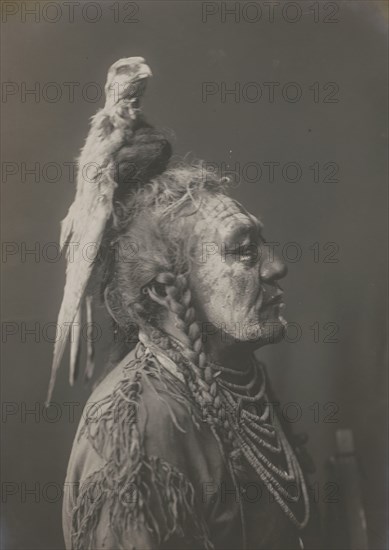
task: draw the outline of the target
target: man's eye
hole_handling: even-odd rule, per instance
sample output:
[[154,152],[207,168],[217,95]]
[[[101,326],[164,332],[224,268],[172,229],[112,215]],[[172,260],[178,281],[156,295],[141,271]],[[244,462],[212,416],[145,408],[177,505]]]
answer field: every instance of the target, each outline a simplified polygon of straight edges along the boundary
[[239,255],[239,257],[240,261],[247,262],[255,262],[258,256],[258,249],[256,245],[252,244],[251,245],[247,245],[240,248]]
[[256,244],[246,244],[244,245],[239,245],[229,248],[225,252],[225,256],[231,258],[231,261],[247,263],[255,263],[259,256],[259,252],[258,248]]

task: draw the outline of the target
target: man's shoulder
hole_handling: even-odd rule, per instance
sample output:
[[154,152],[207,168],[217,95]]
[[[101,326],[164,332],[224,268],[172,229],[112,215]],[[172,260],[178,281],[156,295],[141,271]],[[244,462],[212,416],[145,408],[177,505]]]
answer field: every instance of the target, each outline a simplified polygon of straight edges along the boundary
[[[101,381],[91,395],[85,407],[82,421],[78,433],[83,433],[88,429],[94,433],[102,429],[106,432],[110,430],[115,431],[118,425],[124,422],[130,431],[133,422],[142,436],[147,450],[150,454],[163,452],[163,448],[177,448],[185,435],[186,442],[191,436],[196,437],[202,423],[201,415],[189,393],[185,382],[168,370],[155,358],[151,358],[146,362],[143,358],[137,359],[133,350]],[[203,424],[201,431],[206,428]]]
[[[159,457],[189,475],[192,468],[197,466],[191,463],[199,461],[206,450],[212,452],[216,443],[209,427],[202,419],[183,382],[176,378],[159,363],[144,365],[131,353],[103,379],[92,394],[85,407],[73,447],[71,461],[83,470],[76,477],[86,478],[87,473],[105,464],[116,451],[120,452],[130,441],[139,442],[142,455],[150,457]],[[199,468],[204,469],[204,465],[200,464]]]

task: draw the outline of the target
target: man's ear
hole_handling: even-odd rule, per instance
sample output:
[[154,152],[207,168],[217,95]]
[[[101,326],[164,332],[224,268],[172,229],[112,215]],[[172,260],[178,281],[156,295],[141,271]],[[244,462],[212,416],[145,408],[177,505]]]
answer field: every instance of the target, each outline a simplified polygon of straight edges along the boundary
[[160,305],[169,310],[169,298],[164,289],[164,285],[157,283],[153,283],[152,285],[145,287],[144,291],[148,294],[151,299]]

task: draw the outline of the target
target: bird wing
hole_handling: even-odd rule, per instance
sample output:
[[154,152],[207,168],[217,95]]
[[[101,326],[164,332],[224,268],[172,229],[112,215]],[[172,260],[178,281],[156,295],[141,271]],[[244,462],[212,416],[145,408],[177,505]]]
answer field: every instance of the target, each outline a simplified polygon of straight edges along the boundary
[[[144,93],[146,82],[151,73],[143,58],[136,57],[118,60],[109,70],[106,88],[106,105],[93,119],[88,136],[80,157],[75,199],[62,223],[60,243],[62,249],[67,248],[67,263],[65,288],[57,322],[57,332],[47,399],[48,404],[51,399],[55,382],[72,324],[81,322],[81,309],[85,291],[97,257],[106,225],[112,214],[114,192],[117,185],[113,177],[115,172],[114,154],[128,141],[141,114],[139,100]],[[76,325],[74,333],[75,337],[71,338],[70,369],[70,381],[74,381],[80,338],[80,327]]]

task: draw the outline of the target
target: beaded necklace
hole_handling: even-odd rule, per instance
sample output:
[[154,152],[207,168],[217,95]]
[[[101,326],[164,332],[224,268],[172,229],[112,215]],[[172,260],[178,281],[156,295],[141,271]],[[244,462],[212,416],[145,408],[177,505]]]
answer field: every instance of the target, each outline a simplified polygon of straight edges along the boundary
[[[309,499],[304,477],[296,457],[284,433],[277,415],[272,413],[266,390],[266,376],[262,364],[253,356],[251,365],[243,371],[237,371],[209,362],[214,374],[214,378],[218,386],[218,393],[222,400],[227,421],[217,428],[228,452],[239,448],[249,464],[286,515],[298,529],[303,529],[309,521]],[[160,353],[170,357],[177,365],[178,369],[187,369],[189,363],[194,372],[199,369],[186,357],[184,347],[180,341],[170,337],[171,348],[160,349]],[[223,432],[227,423],[234,435],[234,440],[230,441]],[[300,510],[301,503],[303,508],[303,515]],[[199,383],[204,383],[200,378]],[[297,518],[302,514],[302,519]]]
[[[221,394],[226,407],[227,418],[236,438],[239,447],[249,463],[289,519],[301,530],[305,527],[309,519],[309,498],[304,478],[298,461],[284,433],[277,415],[272,410],[266,392],[266,375],[262,365],[253,357],[251,367],[244,372],[249,374],[245,383],[241,381],[242,373],[227,369],[219,365],[211,365],[218,374],[217,379]],[[302,519],[297,517],[296,505],[302,501],[304,511]],[[235,382],[227,381],[225,375],[231,378],[235,374]]]

